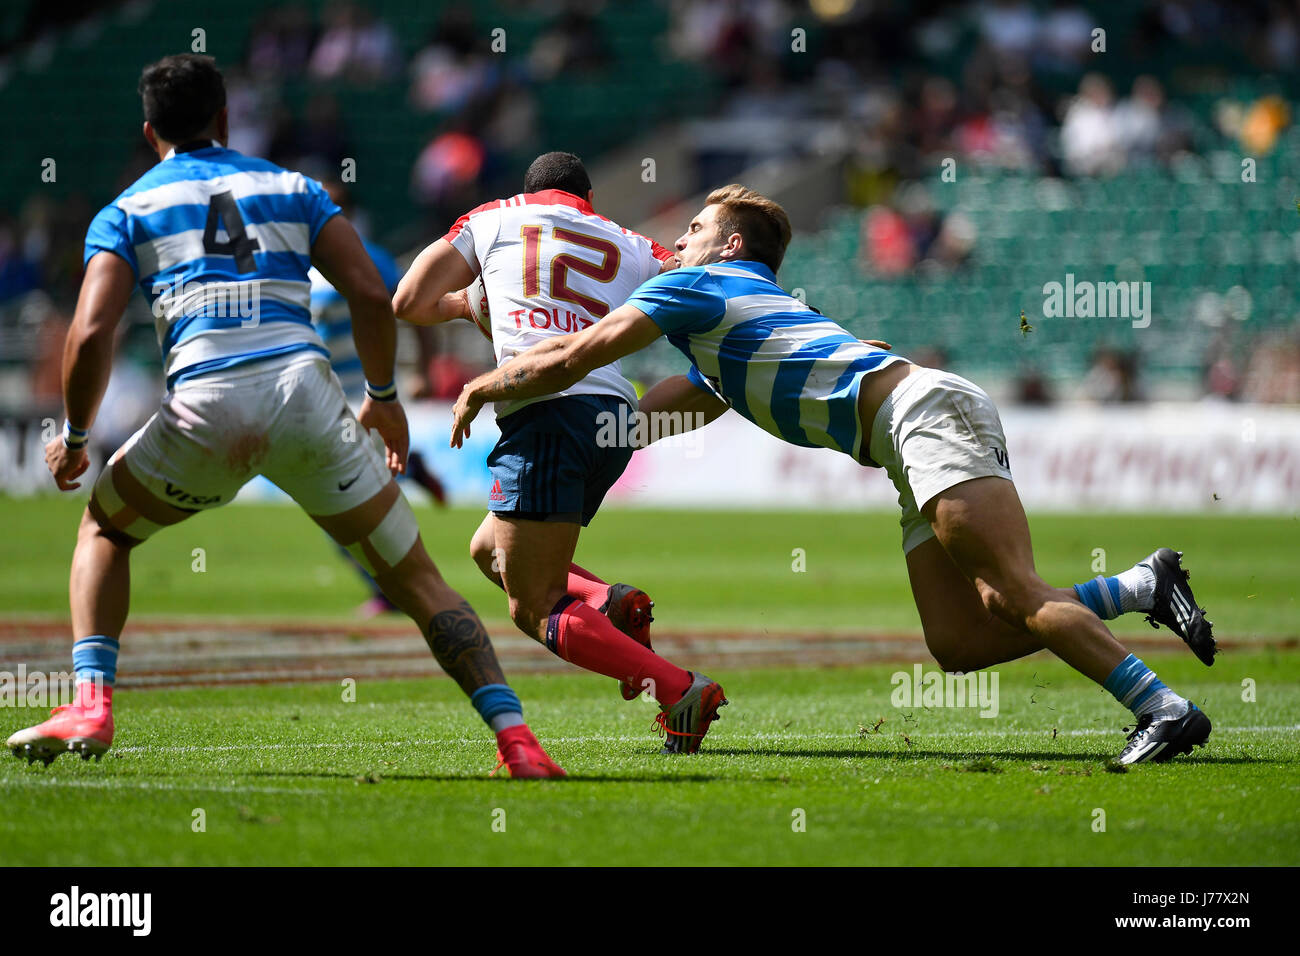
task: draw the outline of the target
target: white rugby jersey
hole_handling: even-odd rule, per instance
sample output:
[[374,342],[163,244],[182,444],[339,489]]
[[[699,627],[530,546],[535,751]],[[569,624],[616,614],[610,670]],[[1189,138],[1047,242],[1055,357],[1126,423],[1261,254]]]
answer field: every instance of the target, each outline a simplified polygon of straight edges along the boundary
[[[483,277],[488,297],[494,350],[499,365],[549,337],[584,330],[624,302],[639,285],[660,272],[662,261],[673,256],[670,250],[595,213],[587,200],[561,190],[547,190],[485,203],[460,218],[444,236]],[[635,407],[636,391],[621,372],[621,363],[617,362],[592,371],[587,377],[560,392],[495,406],[498,417],[507,415],[529,404],[567,395],[602,394],[617,396]]]

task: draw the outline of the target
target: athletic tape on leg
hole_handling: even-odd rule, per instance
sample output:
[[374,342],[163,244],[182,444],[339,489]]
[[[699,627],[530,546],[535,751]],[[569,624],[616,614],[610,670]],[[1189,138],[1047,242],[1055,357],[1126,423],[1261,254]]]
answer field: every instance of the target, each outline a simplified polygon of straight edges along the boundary
[[418,536],[418,525],[409,503],[400,493],[388,512],[372,532],[351,545],[346,546],[350,554],[372,575],[379,574],[391,569],[409,553]]

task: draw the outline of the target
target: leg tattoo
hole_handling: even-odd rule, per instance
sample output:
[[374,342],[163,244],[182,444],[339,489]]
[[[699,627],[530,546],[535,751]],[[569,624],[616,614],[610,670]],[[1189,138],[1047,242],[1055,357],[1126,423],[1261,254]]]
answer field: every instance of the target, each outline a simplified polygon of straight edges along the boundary
[[439,664],[458,684],[468,696],[484,685],[507,683],[487,634],[480,619],[467,602],[462,599],[458,606],[436,613],[429,623],[426,640]]

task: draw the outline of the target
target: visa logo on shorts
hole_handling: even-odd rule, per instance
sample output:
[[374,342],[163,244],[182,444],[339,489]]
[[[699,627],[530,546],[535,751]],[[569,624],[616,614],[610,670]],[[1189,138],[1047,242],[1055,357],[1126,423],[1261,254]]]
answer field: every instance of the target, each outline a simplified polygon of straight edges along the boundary
[[167,482],[165,489],[166,496],[178,505],[191,505],[199,507],[217,503],[220,499],[220,495],[201,496],[193,495]]

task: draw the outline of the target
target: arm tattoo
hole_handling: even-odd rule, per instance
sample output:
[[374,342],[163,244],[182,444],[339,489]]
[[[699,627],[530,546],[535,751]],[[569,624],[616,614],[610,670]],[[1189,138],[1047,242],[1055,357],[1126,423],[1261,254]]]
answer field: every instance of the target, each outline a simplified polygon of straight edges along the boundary
[[481,621],[468,603],[462,599],[459,605],[435,614],[429,622],[426,637],[427,642],[439,664],[458,684],[467,695],[488,684],[505,684],[506,680],[498,662],[493,648]]

